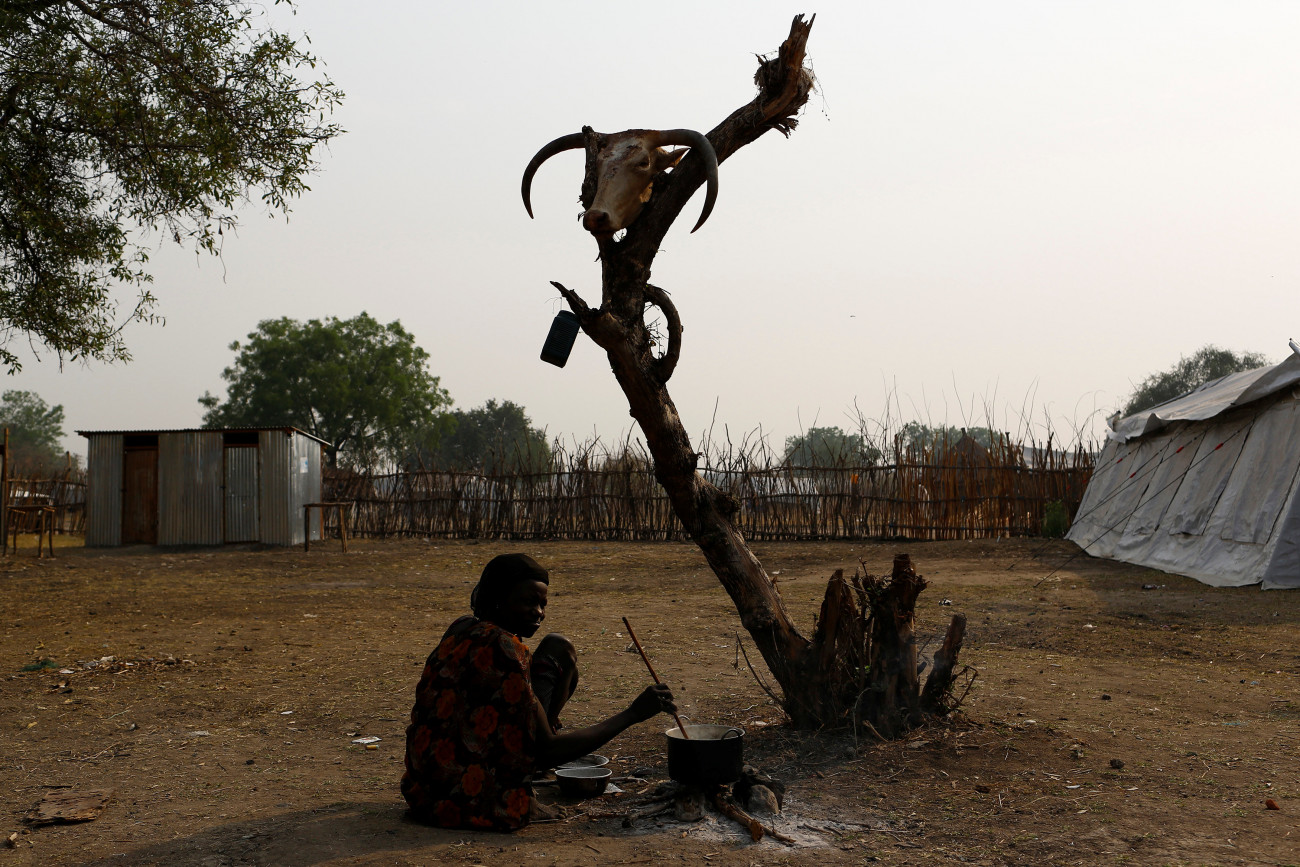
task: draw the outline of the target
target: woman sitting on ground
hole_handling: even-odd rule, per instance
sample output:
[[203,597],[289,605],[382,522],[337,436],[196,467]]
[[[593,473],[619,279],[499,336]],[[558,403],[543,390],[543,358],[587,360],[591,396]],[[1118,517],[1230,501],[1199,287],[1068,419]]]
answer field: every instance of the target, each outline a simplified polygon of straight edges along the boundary
[[407,731],[406,770],[400,787],[415,820],[443,827],[512,830],[525,826],[537,811],[529,778],[534,774],[573,760],[600,747],[632,725],[676,709],[667,686],[649,686],[627,709],[600,723],[582,729],[560,733],[559,713],[579,681],[573,643],[558,634],[546,635],[532,657],[520,639],[535,635],[545,616],[549,578],[547,571],[525,554],[507,554],[489,561],[470,597],[472,613],[453,622],[424,667]]

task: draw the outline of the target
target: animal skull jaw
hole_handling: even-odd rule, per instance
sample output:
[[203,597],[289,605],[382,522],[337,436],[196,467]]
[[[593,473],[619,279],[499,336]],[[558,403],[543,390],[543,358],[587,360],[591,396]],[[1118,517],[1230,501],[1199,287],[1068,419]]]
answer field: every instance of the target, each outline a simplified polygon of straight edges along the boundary
[[608,226],[608,215],[603,212],[588,210],[583,214],[582,221],[583,228],[597,238],[609,238],[618,230]]
[[599,240],[607,240],[619,232],[625,230],[639,216],[640,208],[637,212],[627,215],[625,221],[615,222],[610,219],[610,215],[602,211],[589,211],[585,213],[582,220],[583,228]]
[[[647,183],[634,203],[615,212],[602,208],[599,201],[584,213],[582,219],[583,228],[598,239],[608,239],[618,232],[626,229],[638,218],[646,203],[650,200],[653,190],[653,181]],[[665,165],[669,167],[676,165],[684,151],[668,155],[671,161],[665,160]]]

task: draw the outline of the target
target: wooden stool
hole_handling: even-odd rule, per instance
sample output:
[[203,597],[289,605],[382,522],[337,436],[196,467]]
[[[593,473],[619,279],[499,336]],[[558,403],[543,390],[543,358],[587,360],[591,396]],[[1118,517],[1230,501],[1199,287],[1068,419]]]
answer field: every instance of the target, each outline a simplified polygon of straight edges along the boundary
[[319,510],[320,532],[323,542],[326,510],[331,508],[335,509],[339,518],[340,536],[343,554],[347,552],[347,522],[349,503],[343,502],[322,502],[304,504],[304,551],[310,551],[311,510],[315,508]]
[[[16,555],[18,549],[17,542],[19,531],[19,522],[13,519],[29,514],[35,514],[37,518],[37,554],[39,560],[44,557],[44,543],[48,535],[49,558],[54,558],[54,534],[56,510],[52,505],[28,505],[24,506],[9,506],[8,515],[12,538],[12,548]],[[9,540],[5,540],[5,549],[4,553],[8,553]]]

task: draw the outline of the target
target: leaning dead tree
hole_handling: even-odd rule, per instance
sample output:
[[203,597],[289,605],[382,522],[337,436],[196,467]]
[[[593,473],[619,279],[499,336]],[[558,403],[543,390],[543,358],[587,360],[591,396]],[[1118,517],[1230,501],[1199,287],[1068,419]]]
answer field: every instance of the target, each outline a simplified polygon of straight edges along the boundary
[[[860,720],[885,737],[895,736],[929,715],[948,711],[961,632],[956,617],[945,645],[949,664],[936,664],[924,689],[919,686],[912,609],[924,582],[901,558],[887,583],[863,575],[847,580],[838,572],[829,583],[815,634],[810,640],[795,629],[778,589],[735,527],[739,502],[704,479],[697,470],[699,460],[666,387],[681,353],[682,323],[669,295],[650,282],[652,263],[668,230],[696,189],[707,184],[706,199],[695,230],[708,218],[718,191],[718,166],[737,151],[773,129],[788,137],[814,87],[813,73],[804,65],[806,44],[814,18],[794,17],[789,36],[773,57],[761,58],[755,78],[759,94],[705,135],[692,130],[630,130],[606,135],[588,127],[550,142],[530,162],[523,177],[522,196],[531,216],[531,178],[545,160],[564,150],[585,149],[586,169],[581,191],[584,228],[596,238],[602,269],[602,303],[593,309],[577,293],[556,283],[586,334],[604,350],[654,459],[656,477],[667,493],[673,509],[734,602],[742,622],[782,690],[784,707],[796,726],[814,728]],[[668,347],[659,355],[645,316],[650,306],[663,312]],[[664,152],[662,146],[685,145],[690,151]]]

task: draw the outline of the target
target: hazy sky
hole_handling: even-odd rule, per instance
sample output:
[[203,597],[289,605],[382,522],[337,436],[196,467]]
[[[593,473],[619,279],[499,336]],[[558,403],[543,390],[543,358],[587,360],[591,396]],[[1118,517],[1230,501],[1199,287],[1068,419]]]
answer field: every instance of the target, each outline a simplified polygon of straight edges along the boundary
[[[531,222],[518,198],[521,171],[537,147],[586,123],[600,130],[687,127],[707,131],[753,96],[754,55],[776,49],[796,12],[817,12],[808,51],[821,86],[790,139],[771,132],[722,164],[718,203],[706,227],[689,235],[703,196],[692,200],[655,261],[654,282],[670,291],[686,326],[681,361],[670,387],[688,430],[742,433],[762,427],[774,444],[814,422],[852,427],[857,412],[981,425],[990,406],[996,427],[1018,430],[1023,406],[1064,433],[1121,403],[1137,380],[1209,342],[1282,359],[1300,324],[1300,5],[1293,2],[840,2],[805,8],[767,2],[497,3],[303,1],[289,28],[305,32],[348,98],[335,118],[349,131],[333,144],[287,224],[250,203],[221,260],[166,246],[152,257],[164,327],[134,326],[127,334],[136,359],[128,365],[64,366],[46,353],[4,384],[64,405],[70,430],[199,426],[203,391],[221,392],[231,343],[269,317],[350,317],[364,310],[383,321],[399,318],[431,355],[431,367],[462,409],[496,398],[517,401],[552,435],[617,439],[633,424],[602,353],[583,336],[562,371],[537,359],[551,318],[562,305],[550,279],[600,301],[595,244],[577,223],[582,160],[578,151],[553,158],[535,179]],[[84,454],[84,439],[70,435],[67,447]]]

